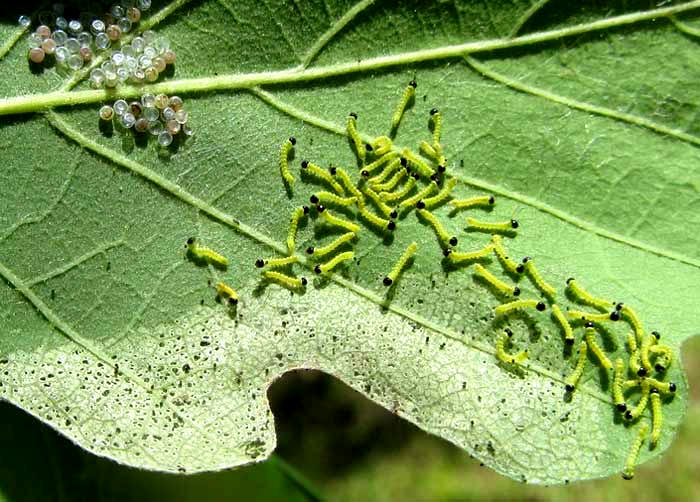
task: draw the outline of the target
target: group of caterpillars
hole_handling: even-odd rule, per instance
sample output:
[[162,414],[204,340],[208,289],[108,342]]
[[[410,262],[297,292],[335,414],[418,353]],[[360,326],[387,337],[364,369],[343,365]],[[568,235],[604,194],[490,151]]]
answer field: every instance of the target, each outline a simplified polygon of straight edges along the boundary
[[[513,312],[531,309],[542,313],[551,308],[551,315],[563,332],[565,345],[572,347],[577,343],[573,327],[583,324],[584,334],[579,345],[575,368],[564,380],[566,392],[573,393],[583,374],[589,351],[601,367],[613,372],[612,401],[626,423],[638,421],[650,403],[652,414],[650,445],[655,446],[659,440],[662,426],[661,396],[673,396],[677,385],[662,380],[673,360],[671,347],[659,343],[660,336],[657,332],[645,333],[635,312],[627,305],[596,298],[587,292],[572,278],[566,282],[566,293],[574,302],[594,308],[599,312],[587,312],[566,309],[566,314],[555,301],[557,290],[542,278],[533,260],[527,256],[518,262],[509,257],[501,236],[515,236],[520,223],[513,219],[502,222],[486,222],[470,217],[466,219],[468,230],[491,234],[490,242],[481,249],[463,252],[452,249],[458,244],[458,237],[450,234],[431,210],[449,202],[454,211],[494,207],[495,199],[491,194],[453,201],[451,193],[457,180],[447,176],[447,161],[441,143],[442,115],[438,109],[431,109],[430,114],[433,135],[432,142],[420,141],[421,156],[407,148],[398,151],[389,136],[379,136],[365,143],[357,128],[357,114],[349,113],[346,124],[347,132],[358,160],[359,180],[355,183],[344,169],[337,167],[324,168],[307,160],[300,163],[302,177],[328,186],[332,191],[317,191],[308,198],[319,218],[343,233],[327,245],[306,247],[306,254],[321,261],[312,268],[316,274],[329,274],[340,264],[352,260],[360,226],[331,212],[330,207],[347,211],[356,207],[359,218],[380,233],[396,232],[398,217],[415,209],[418,217],[432,227],[445,258],[452,265],[473,265],[474,276],[507,301],[494,309],[496,316],[505,316]],[[265,279],[297,292],[307,286],[307,279],[281,271],[300,261],[296,251],[296,235],[300,223],[313,209],[305,205],[292,210],[288,232],[286,256],[256,260],[255,266],[261,269]],[[628,363],[619,357],[612,363],[597,341],[598,327],[619,321],[627,322],[633,330],[627,335]],[[522,299],[520,287],[500,279],[478,262],[490,258],[493,253],[507,276],[518,279],[525,274],[542,294],[542,299]],[[496,340],[496,356],[501,363],[508,365],[523,364],[529,356],[526,350],[513,354],[506,350],[512,343],[513,332],[506,327]],[[632,479],[639,452],[649,433],[649,426],[643,422],[639,425],[623,471],[623,478]],[[284,185],[291,191],[296,179],[289,166],[289,156],[297,142],[291,136],[282,145],[279,156],[279,167]],[[385,286],[392,287],[418,250],[417,242],[411,242],[382,281]],[[392,117],[391,134],[395,133],[407,107],[414,98],[417,84],[412,80],[406,88]],[[187,246],[192,257],[225,267],[229,261],[214,251],[198,246],[192,238]],[[239,301],[235,290],[220,282],[217,286],[219,296],[234,305]],[[640,396],[634,406],[627,406],[625,391],[640,390]],[[633,373],[633,379],[626,379],[627,372]],[[652,370],[657,372],[656,378],[651,377]]]
[[[565,390],[570,393],[574,391],[583,374],[589,351],[601,367],[613,373],[612,395],[616,409],[627,423],[639,420],[650,402],[652,415],[650,445],[655,447],[660,437],[662,423],[661,396],[673,396],[677,385],[662,380],[672,362],[672,348],[659,343],[659,333],[645,333],[637,315],[629,306],[596,298],[588,293],[573,279],[567,280],[566,293],[575,302],[592,307],[600,312],[564,311],[555,301],[557,290],[542,278],[533,260],[527,256],[519,263],[508,256],[502,236],[514,236],[519,226],[518,220],[493,223],[467,218],[467,229],[491,234],[491,240],[484,248],[466,252],[455,251],[459,237],[450,234],[431,210],[448,202],[457,210],[492,207],[495,203],[494,196],[488,195],[462,200],[450,200],[457,180],[447,177],[447,161],[441,143],[443,115],[434,108],[430,111],[433,135],[432,142],[420,141],[419,155],[406,148],[398,152],[389,136],[380,136],[368,142],[363,141],[357,127],[358,114],[350,113],[346,124],[347,132],[359,162],[359,181],[354,185],[345,169],[333,167],[327,170],[306,160],[301,162],[302,174],[328,185],[333,191],[316,192],[310,199],[321,216],[331,224],[345,228],[349,232],[324,247],[307,249],[307,253],[325,256],[344,244],[354,242],[359,226],[331,215],[325,206],[357,207],[360,219],[383,232],[395,232],[397,215],[416,209],[417,216],[433,228],[446,259],[454,265],[473,264],[474,277],[485,283],[499,296],[510,299],[494,309],[497,317],[525,309],[543,312],[550,306],[552,316],[563,332],[565,345],[573,347],[576,342],[573,326],[584,325],[584,335],[579,345],[575,368],[565,379]],[[627,338],[628,362],[619,357],[612,363],[597,341],[598,329],[602,324],[621,320],[628,323],[633,330]],[[505,275],[518,278],[525,274],[545,299],[523,299],[520,288],[499,278],[477,262],[490,257],[493,253],[504,269]],[[496,358],[505,365],[520,364],[529,358],[526,349],[513,355],[506,350],[514,333],[507,327],[496,340]],[[631,480],[641,446],[646,440],[649,428],[643,421],[639,426],[623,470],[623,477]],[[384,286],[391,287],[419,248],[414,241],[407,247],[383,281]],[[407,107],[415,97],[416,81],[411,81],[404,91],[391,121],[391,134],[395,133]],[[288,156],[296,141],[291,138],[282,147],[278,161],[283,181],[289,190],[296,180],[288,165]],[[293,256],[297,223],[302,214],[309,214],[308,206],[293,212],[287,241],[289,253]],[[351,250],[336,255],[323,265],[316,265],[315,272],[326,273],[342,261],[353,259]],[[639,390],[641,395],[633,407],[626,402],[625,391]],[[380,214],[369,210],[370,203]],[[632,372],[633,379],[627,379],[627,372]],[[658,378],[651,378],[652,368]]]

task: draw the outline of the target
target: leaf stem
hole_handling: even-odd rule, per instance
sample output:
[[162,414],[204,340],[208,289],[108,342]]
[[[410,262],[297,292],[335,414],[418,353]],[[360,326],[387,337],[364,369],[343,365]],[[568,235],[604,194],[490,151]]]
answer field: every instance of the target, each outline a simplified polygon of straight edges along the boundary
[[321,502],[325,499],[316,489],[310,481],[295,468],[276,454],[272,452],[267,461],[280,471],[301,491],[313,502]]
[[529,34],[513,38],[500,38],[466,43],[372,58],[360,61],[307,69],[300,71],[296,69],[246,74],[236,74],[170,81],[148,86],[137,87],[127,86],[114,90],[58,91],[41,95],[29,95],[0,99],[0,115],[27,113],[45,110],[61,106],[69,106],[97,102],[113,98],[117,95],[126,98],[136,97],[144,93],[175,93],[182,94],[205,91],[249,89],[255,86],[295,83],[317,80],[371,70],[378,70],[396,66],[459,57],[466,55],[530,45],[576,35],[633,24],[700,8],[700,0],[696,0],[683,4],[613,17],[596,21],[558,29]]

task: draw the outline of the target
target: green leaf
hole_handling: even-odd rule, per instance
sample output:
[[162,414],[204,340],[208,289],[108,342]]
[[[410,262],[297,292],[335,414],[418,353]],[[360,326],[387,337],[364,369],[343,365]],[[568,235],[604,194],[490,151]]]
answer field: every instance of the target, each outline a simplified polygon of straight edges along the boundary
[[[314,278],[303,295],[260,281],[255,259],[284,253],[290,213],[319,188],[299,178],[288,196],[279,177],[279,145],[292,134],[297,140],[292,168],[298,178],[300,159],[354,168],[356,161],[345,133],[345,117],[355,110],[364,139],[387,133],[394,107],[409,79],[418,80],[416,100],[403,120],[394,144],[401,148],[429,138],[429,110],[437,106],[445,117],[442,140],[459,197],[495,193],[496,210],[480,217],[497,221],[516,216],[522,227],[507,245],[512,256],[533,256],[546,280],[557,286],[561,306],[573,305],[563,295],[564,279],[573,275],[595,294],[633,306],[649,329],[657,329],[677,354],[700,320],[692,298],[700,273],[696,201],[700,180],[692,168],[698,159],[697,98],[698,44],[688,18],[672,23],[666,16],[698,10],[697,0],[649,11],[623,1],[607,7],[562,8],[546,2],[501,4],[483,2],[327,3],[179,2],[165,5],[142,24],[170,37],[178,56],[174,75],[153,86],[89,91],[82,72],[65,80],[52,69],[30,73],[22,38],[1,58],[0,104],[3,165],[0,175],[0,276],[2,397],[32,413],[90,451],[136,467],[176,472],[213,470],[262,461],[275,447],[274,424],[265,393],[270,383],[291,368],[317,368],[334,375],[401,416],[463,448],[500,473],[531,483],[553,483],[606,476],[622,469],[637,428],[624,425],[612,406],[610,380],[591,360],[573,399],[566,399],[562,383],[574,364],[549,313],[530,312],[512,319],[516,346],[529,350],[529,360],[519,372],[498,364],[493,344],[504,323],[492,315],[499,300],[465,268],[445,268],[433,231],[412,214],[401,220],[394,239],[385,239],[363,226],[353,264],[326,278]],[[194,139],[164,150],[117,129],[107,134],[98,127],[97,103],[147,92],[181,93],[197,133]],[[668,447],[684,415],[688,385],[678,360],[667,377],[679,384],[678,396],[664,404],[664,432],[657,448],[643,447],[640,462],[658,455]],[[232,260],[228,271],[198,266],[186,257],[184,242],[193,235]],[[459,250],[476,250],[488,243],[487,235],[464,231],[464,215],[442,207],[435,213],[460,240]],[[388,294],[381,280],[411,240],[420,246],[414,262]],[[233,313],[217,302],[212,285],[221,279],[237,288],[241,301]],[[327,239],[312,219],[298,234],[298,251]],[[604,347],[625,358],[624,328],[617,323]],[[301,255],[296,271],[312,279],[313,261]],[[524,298],[540,296],[527,280],[520,281]],[[1,31],[8,41],[17,28],[7,25]],[[501,274],[495,259],[487,269]]]

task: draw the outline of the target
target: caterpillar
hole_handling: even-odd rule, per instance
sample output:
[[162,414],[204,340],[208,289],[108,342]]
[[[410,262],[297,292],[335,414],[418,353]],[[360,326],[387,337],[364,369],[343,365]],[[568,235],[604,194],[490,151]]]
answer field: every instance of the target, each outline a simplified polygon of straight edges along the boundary
[[355,204],[357,199],[353,196],[354,197],[341,197],[333,193],[325,191],[321,191],[314,194],[310,197],[310,202],[314,204],[328,204],[338,206],[346,207]]
[[432,180],[428,185],[418,192],[413,196],[409,198],[404,200],[400,203],[400,207],[405,208],[409,208],[414,206],[420,201],[424,198],[428,196],[437,189],[437,184]]
[[570,319],[575,320],[584,321],[599,322],[603,322],[611,320],[610,313],[592,313],[575,310],[569,310],[567,314]]
[[289,289],[301,289],[307,285],[307,279],[303,277],[298,278],[287,275],[276,271],[271,271],[267,270],[263,272],[263,276],[267,279],[277,282]]
[[422,200],[422,204],[418,206],[427,209],[431,209],[440,204],[446,201],[450,196],[451,192],[456,185],[457,181],[455,178],[452,178],[447,181],[443,187],[436,195]]
[[416,170],[420,172],[420,174],[426,177],[429,177],[435,174],[435,171],[424,162],[421,158],[415,155],[410,149],[406,148],[402,150],[402,155],[407,161],[410,165],[416,168]]
[[373,185],[373,186],[383,182],[386,179],[398,169],[405,164],[404,159],[402,158],[395,158],[378,174],[368,180],[369,184]]
[[383,284],[388,287],[392,285],[397,279],[399,275],[403,270],[412,256],[414,255],[418,247],[416,242],[412,242],[405,250],[396,263],[392,269],[383,280]]
[[643,381],[647,381],[650,386],[665,394],[674,394],[677,390],[677,385],[673,382],[663,382],[658,380],[654,378],[647,378]]
[[381,199],[386,202],[391,202],[400,200],[407,196],[415,186],[416,182],[414,178],[410,177],[404,185],[399,189],[393,192],[383,192],[379,194]]
[[357,129],[357,113],[351,112],[348,116],[346,126],[347,132],[355,148],[356,153],[361,162],[364,164],[365,159],[366,155],[366,149],[364,146]]
[[391,139],[387,136],[377,136],[371,144],[373,151],[376,156],[382,156],[386,154],[392,150],[393,144]]
[[239,300],[236,292],[234,289],[222,282],[218,282],[217,287],[217,292],[220,298],[228,300],[229,305],[233,305],[233,306],[237,305]]
[[517,220],[513,219],[507,222],[484,222],[468,216],[467,221],[468,229],[488,233],[502,233],[508,235],[513,234],[515,230],[520,226]]
[[406,169],[400,169],[388,180],[383,183],[375,184],[373,188],[379,192],[392,190],[407,174]]
[[650,389],[650,385],[647,379],[644,379],[639,382],[639,386],[641,387],[641,396],[637,404],[634,408],[627,410],[624,415],[625,419],[629,421],[637,419],[643,412],[646,408],[648,401]]
[[627,341],[629,348],[630,352],[632,353],[637,351],[638,347],[634,333],[631,332],[627,334]]
[[388,218],[393,211],[393,208],[386,204],[384,200],[372,189],[366,186],[362,188],[366,196],[370,198],[377,208]]
[[322,257],[328,254],[336,249],[345,243],[350,241],[355,238],[356,234],[353,232],[347,232],[336,239],[332,242],[325,246],[316,248],[311,248],[307,249],[307,254],[314,254],[318,257]]
[[567,285],[567,290],[574,299],[578,302],[598,309],[602,311],[610,311],[614,307],[612,303],[606,300],[597,298],[593,296],[582,288],[573,277],[567,279],[566,283]]
[[386,154],[375,160],[371,163],[364,166],[364,170],[368,172],[366,173],[371,173],[376,170],[383,166],[387,162],[395,159],[400,155],[396,152],[393,151]]
[[552,307],[552,314],[555,319],[559,324],[564,332],[566,345],[573,345],[575,341],[574,335],[571,326],[562,311],[560,307],[555,303]]
[[496,354],[498,359],[502,362],[508,364],[520,364],[528,358],[527,350],[524,350],[515,355],[508,354],[505,350],[505,344],[509,341],[513,334],[510,329],[506,328],[499,336],[496,343]]
[[437,108],[433,108],[430,112],[433,124],[433,147],[438,154],[441,153],[441,145],[440,141],[441,137],[442,121],[442,116]]
[[648,335],[646,336],[642,336],[641,344],[639,353],[640,355],[640,360],[642,365],[647,371],[651,371],[652,366],[649,357],[649,352],[651,344],[657,340],[653,335]]
[[317,274],[327,273],[337,266],[339,264],[344,261],[351,260],[354,256],[354,252],[350,251],[346,251],[335,256],[324,264],[320,264],[315,266],[314,271]]
[[518,264],[514,260],[510,259],[506,253],[502,243],[502,237],[497,234],[493,234],[491,240],[494,252],[501,263],[504,269],[509,273],[513,275],[517,275]]
[[295,240],[299,222],[301,218],[308,214],[309,210],[310,209],[306,206],[296,208],[293,212],[290,220],[290,224],[287,237],[287,246],[289,254],[293,254],[295,247]]
[[356,234],[359,233],[360,227],[356,224],[344,219],[333,215],[327,210],[319,210],[320,214],[325,221],[331,225],[337,226],[345,229]]
[[226,257],[210,249],[198,245],[196,238],[192,237],[187,240],[188,252],[196,259],[205,261],[215,266],[222,268],[228,267],[229,261]]
[[295,255],[282,258],[261,259],[257,259],[255,263],[256,267],[261,268],[265,267],[272,268],[278,268],[286,266],[297,262],[299,258]]
[[391,130],[394,131],[397,129],[404,114],[406,108],[410,102],[415,96],[415,90],[417,86],[416,80],[411,80],[405,89],[402,96],[392,117],[391,126]]
[[521,299],[506,303],[495,307],[494,311],[496,315],[500,316],[511,312],[515,310],[530,308],[535,309],[541,312],[546,310],[546,306],[543,302],[536,300],[527,300]]
[[457,200],[453,200],[449,202],[455,210],[469,209],[477,207],[492,207],[495,203],[495,197],[492,195],[486,195],[482,196],[478,196],[467,199]]
[[551,299],[554,300],[556,296],[556,289],[545,281],[539,273],[533,261],[530,257],[525,257],[522,261],[524,271],[530,278],[535,286],[545,295]]
[[622,358],[617,358],[615,363],[613,387],[613,397],[616,408],[620,413],[624,413],[627,409],[623,392],[623,386],[625,367],[624,362]]
[[576,365],[574,369],[565,379],[565,388],[567,392],[573,392],[584,371],[586,359],[587,351],[587,343],[584,341],[582,341],[579,347],[579,354]]
[[279,161],[280,172],[284,182],[290,187],[292,186],[295,181],[295,179],[290,170],[288,164],[288,157],[290,152],[296,143],[296,139],[293,137],[289,137],[282,145],[280,152]]
[[657,389],[653,389],[650,391],[650,395],[652,414],[652,420],[651,445],[655,446],[660,438],[662,423],[663,425],[663,417],[661,407],[661,401],[659,393]]
[[443,252],[451,263],[456,264],[478,260],[487,258],[491,253],[493,249],[491,245],[488,245],[483,248],[479,250],[468,252],[456,252],[446,248]]
[[634,478],[634,471],[641,447],[646,439],[648,432],[648,426],[646,422],[642,422],[639,427],[635,438],[630,449],[622,474],[623,479],[630,480]]
[[633,373],[639,377],[645,377],[648,373],[647,369],[641,365],[640,360],[640,355],[639,350],[634,350],[630,356],[629,363],[630,369]]
[[644,334],[643,330],[642,325],[635,311],[626,305],[622,305],[620,308],[620,313],[624,319],[628,322],[633,329],[639,343],[642,343],[643,335]]
[[362,209],[364,207],[365,201],[364,197],[362,193],[352,182],[349,176],[346,171],[341,168],[336,168],[336,173],[347,190],[355,197],[358,208]]
[[341,195],[345,194],[344,190],[332,176],[331,174],[319,166],[306,160],[301,161],[301,166],[304,172],[325,182],[332,187],[335,192]]
[[492,274],[481,265],[477,263],[474,267],[474,272],[477,277],[481,278],[496,290],[506,296],[519,296],[521,292],[519,287],[515,286],[512,286],[501,280]]
[[599,361],[602,367],[608,370],[612,368],[612,364],[609,359],[605,354],[598,344],[595,337],[596,331],[593,323],[587,323],[585,329],[585,338],[588,345],[590,349]]
[[672,351],[670,347],[666,345],[654,345],[649,348],[650,352],[656,356],[655,370],[658,372],[663,372],[669,369],[669,368],[672,363]]
[[381,218],[365,208],[359,212],[360,216],[364,218],[368,222],[374,226],[379,228],[383,230],[394,231],[396,227],[396,223],[391,220]]
[[424,209],[420,209],[417,211],[419,216],[431,225],[442,246],[455,246],[458,244],[458,240],[456,236],[451,236],[442,225],[434,214]]

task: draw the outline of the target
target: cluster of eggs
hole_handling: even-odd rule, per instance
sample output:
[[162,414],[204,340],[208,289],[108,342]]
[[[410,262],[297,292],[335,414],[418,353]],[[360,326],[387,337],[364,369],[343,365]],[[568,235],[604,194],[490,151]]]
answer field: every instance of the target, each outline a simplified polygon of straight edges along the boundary
[[181,133],[186,137],[192,136],[194,131],[188,121],[188,113],[183,106],[183,100],[177,96],[144,94],[139,101],[128,102],[122,99],[115,101],[113,105],[104,105],[99,109],[99,119],[112,122],[115,118],[119,125],[126,129],[132,129],[138,133],[149,133],[157,137],[158,144],[164,147],[169,146],[173,141],[174,137]]
[[[28,37],[29,47],[28,58],[34,63],[39,64],[43,63],[47,55],[53,55],[58,66],[75,71],[81,68],[94,57],[95,52],[109,49],[113,43],[118,42],[124,33],[128,33],[141,18],[142,12],[150,8],[152,0],[124,0],[118,4],[114,4],[104,16],[99,17],[89,13],[80,14],[79,19],[68,19],[64,17],[64,5],[55,3],[52,12],[40,12],[39,17],[39,25]],[[20,26],[29,27],[32,22],[28,16],[20,16],[19,21]]]

